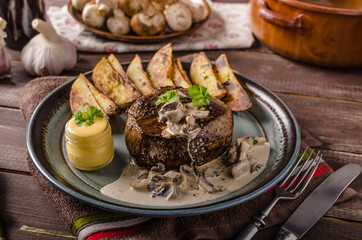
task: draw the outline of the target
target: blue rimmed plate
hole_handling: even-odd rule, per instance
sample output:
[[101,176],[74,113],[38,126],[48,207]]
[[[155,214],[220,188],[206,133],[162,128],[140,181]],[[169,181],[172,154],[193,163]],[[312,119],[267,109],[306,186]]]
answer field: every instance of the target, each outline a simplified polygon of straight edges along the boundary
[[[105,185],[118,179],[122,170],[129,161],[130,156],[125,145],[124,136],[124,128],[127,117],[123,114],[110,118],[115,148],[115,156],[111,164],[100,170],[89,172],[77,170],[66,159],[64,136],[64,126],[71,117],[69,102],[69,94],[70,88],[75,78],[55,89],[41,102],[35,110],[28,124],[26,138],[28,150],[32,160],[37,168],[45,178],[62,191],[80,200],[92,205],[109,210],[147,216],[185,216],[209,213],[235,206],[255,198],[277,184],[290,170],[297,157],[300,146],[300,132],[295,118],[290,110],[282,100],[269,90],[261,85],[235,72],[236,77],[242,82],[253,103],[253,107],[247,111],[239,113],[234,113],[234,129],[233,138],[251,135],[265,137],[271,145],[271,151],[268,163],[265,169],[260,175],[247,185],[229,194],[206,202],[184,205],[164,207],[130,203],[110,198],[100,193],[100,189]],[[190,64],[183,63],[185,70],[189,70]],[[121,65],[127,70],[128,62]],[[90,78],[92,73],[88,72],[84,75]]]

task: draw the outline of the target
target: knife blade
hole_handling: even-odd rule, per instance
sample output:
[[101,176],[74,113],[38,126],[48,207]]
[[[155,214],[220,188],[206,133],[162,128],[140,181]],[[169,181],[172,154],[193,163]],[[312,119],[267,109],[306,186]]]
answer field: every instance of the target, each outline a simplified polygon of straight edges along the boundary
[[322,182],[301,204],[284,224],[280,230],[276,238],[278,240],[294,240],[299,239],[320,219],[335,202],[341,194],[354,179],[360,174],[362,169],[360,165],[351,163],[337,170]]

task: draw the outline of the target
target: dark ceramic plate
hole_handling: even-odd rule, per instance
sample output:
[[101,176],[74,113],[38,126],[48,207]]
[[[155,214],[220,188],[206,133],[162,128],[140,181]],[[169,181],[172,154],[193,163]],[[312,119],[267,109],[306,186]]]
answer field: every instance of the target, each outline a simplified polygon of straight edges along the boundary
[[[29,153],[33,162],[42,175],[58,188],[76,198],[92,205],[109,210],[133,214],[153,216],[186,216],[213,212],[232,207],[252,199],[265,192],[280,181],[290,170],[297,157],[300,146],[300,133],[295,118],[287,106],[272,92],[259,84],[242,76],[241,74],[235,73],[237,78],[243,83],[253,103],[253,107],[247,111],[239,113],[234,113],[234,138],[248,135],[266,137],[271,146],[270,158],[264,171],[250,183],[236,191],[210,201],[194,204],[166,207],[143,205],[120,201],[105,196],[100,193],[101,187],[118,179],[122,170],[129,160],[130,156],[126,148],[124,140],[124,129],[126,118],[124,114],[110,118],[115,146],[115,157],[110,165],[100,170],[89,172],[80,171],[71,166],[66,157],[64,137],[64,126],[71,117],[69,102],[69,91],[74,79],[58,87],[41,102],[34,112],[28,124],[26,140]],[[187,72],[191,64],[183,64]],[[84,74],[90,79],[91,72]],[[126,69],[128,64],[122,64]]]
[[161,42],[190,33],[194,31],[205,23],[209,19],[211,12],[211,8],[205,0],[204,2],[207,8],[207,18],[200,22],[193,24],[189,30],[178,32],[166,32],[162,34],[153,36],[141,36],[137,35],[131,31],[131,33],[124,35],[114,34],[108,31],[105,27],[101,29],[97,29],[86,25],[82,19],[81,13],[73,8],[70,0],[68,3],[68,10],[72,17],[85,28],[90,31],[94,34],[104,38],[126,42],[135,43],[144,43]]

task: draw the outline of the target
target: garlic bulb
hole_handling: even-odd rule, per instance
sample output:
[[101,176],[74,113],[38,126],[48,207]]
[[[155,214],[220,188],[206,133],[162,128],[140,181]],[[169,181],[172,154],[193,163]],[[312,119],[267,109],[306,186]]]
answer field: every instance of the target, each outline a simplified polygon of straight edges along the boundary
[[7,73],[9,73],[11,69],[11,65],[10,58],[9,54],[5,46],[4,38],[6,37],[6,33],[3,30],[5,29],[6,25],[7,24],[5,20],[0,17],[0,79],[5,78],[12,77]]
[[29,43],[24,47],[21,53],[21,60],[25,69],[29,74],[37,76],[58,75],[64,70],[68,70],[74,67],[77,61],[77,51],[73,44],[68,40],[56,34],[56,33],[52,26],[45,22],[39,19],[34,19],[32,22],[32,27],[40,33],[31,39]]

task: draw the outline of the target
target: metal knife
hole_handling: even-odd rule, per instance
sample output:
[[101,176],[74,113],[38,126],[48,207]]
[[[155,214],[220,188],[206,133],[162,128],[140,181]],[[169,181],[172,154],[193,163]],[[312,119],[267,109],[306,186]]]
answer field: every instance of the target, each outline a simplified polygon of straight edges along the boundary
[[339,169],[327,178],[309,195],[284,224],[280,230],[276,238],[278,240],[295,240],[299,239],[320,219],[335,202],[341,194],[347,187],[360,173],[362,168],[360,165],[351,163]]

